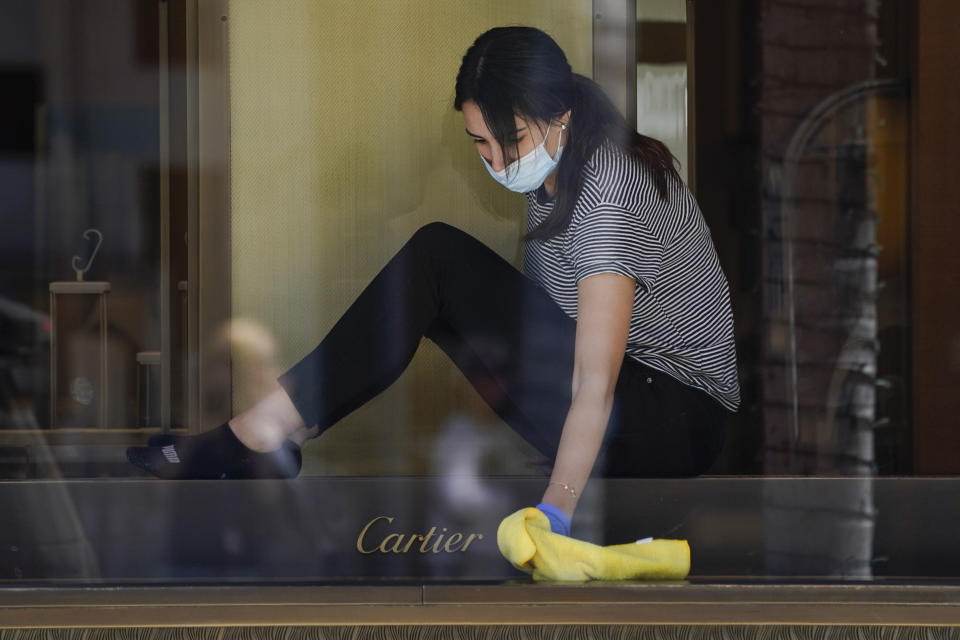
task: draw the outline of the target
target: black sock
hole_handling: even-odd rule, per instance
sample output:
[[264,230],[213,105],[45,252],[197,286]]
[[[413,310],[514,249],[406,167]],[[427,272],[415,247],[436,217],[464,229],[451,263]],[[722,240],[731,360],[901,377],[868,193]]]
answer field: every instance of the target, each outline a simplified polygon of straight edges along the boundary
[[176,436],[165,434],[163,438],[150,439],[157,444],[146,447],[131,447],[127,449],[127,457],[135,465],[159,477],[168,478],[222,479],[227,478],[294,478],[299,472],[302,460],[299,448],[295,443],[287,441],[276,451],[260,453],[245,447],[226,423],[216,428],[193,436]]
[[147,444],[149,446],[162,446],[170,444],[174,444],[186,437],[193,437],[187,434],[159,433],[149,436]]
[[227,477],[232,461],[244,454],[244,450],[250,451],[233,433],[228,424],[224,423],[218,427],[193,436],[182,436],[169,443],[145,447],[132,447],[127,450],[128,457],[132,463],[163,478],[220,478]]

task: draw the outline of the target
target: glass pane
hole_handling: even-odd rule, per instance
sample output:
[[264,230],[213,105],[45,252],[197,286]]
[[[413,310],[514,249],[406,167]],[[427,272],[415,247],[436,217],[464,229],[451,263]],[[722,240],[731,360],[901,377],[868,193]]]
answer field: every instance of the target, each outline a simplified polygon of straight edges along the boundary
[[[864,1],[854,9],[818,2],[760,3],[737,0],[531,1],[257,2],[0,0],[0,113],[0,189],[4,204],[0,249],[0,507],[0,582],[58,584],[500,581],[524,578],[497,544],[499,524],[525,507],[572,499],[572,538],[603,545],[685,540],[693,550],[687,581],[957,581],[960,572],[947,536],[960,515],[950,454],[960,443],[950,421],[915,422],[919,373],[933,379],[953,364],[918,364],[916,343],[937,313],[916,303],[915,283],[936,277],[920,268],[917,229],[943,212],[916,206],[917,165],[924,157],[914,76],[931,63],[914,54],[917,8],[908,0]],[[495,101],[454,106],[458,73],[470,43],[492,26],[534,24],[556,42],[576,75],[559,95],[533,95],[557,107],[543,122]],[[554,238],[524,237],[562,205],[570,215]],[[939,478],[916,452],[941,446],[948,464]],[[651,168],[669,166],[672,153],[678,175],[661,194]],[[524,189],[514,182],[528,159],[545,172]],[[573,487],[565,476],[579,454],[591,479]],[[625,116],[602,125],[577,118],[616,110]],[[535,94],[543,78],[528,73],[520,84]],[[484,63],[498,69],[494,47]]]
[[[442,478],[300,478],[297,482],[168,482],[75,480],[69,483],[5,483],[0,486],[0,500],[17,515],[14,528],[1,532],[8,586],[38,581],[49,584],[84,583],[336,583],[464,580],[486,582],[525,577],[503,560],[496,543],[497,526],[508,503],[536,500],[542,490],[540,478],[480,478],[474,494],[497,498],[468,503]],[[960,574],[957,556],[946,552],[959,517],[956,478],[714,478],[597,480],[583,497],[571,532],[576,538],[599,544],[619,544],[649,537],[688,540],[691,550],[690,583],[714,583],[745,580],[769,581],[921,583],[925,581],[956,582]],[[790,506],[790,520],[770,496],[803,495],[812,484],[809,502]],[[856,499],[869,495],[872,508],[866,511]],[[120,515],[114,505],[128,505]]]
[[[486,2],[467,11],[451,12],[440,3],[360,3],[332,13],[316,2],[299,2],[280,13],[263,3],[234,3],[230,14],[231,212],[232,317],[233,327],[233,414],[244,411],[277,386],[273,379],[309,353],[420,226],[439,219],[469,233],[516,266],[520,265],[523,198],[491,181],[464,132],[463,117],[451,108],[453,83],[466,46],[487,27],[496,24],[536,24],[553,34],[577,72],[590,74],[592,43],[591,3],[575,2],[548,9],[545,3]],[[304,472],[313,475],[398,475],[447,473],[452,462],[443,459],[457,441],[482,443],[474,460],[458,462],[500,473],[531,473],[535,452],[498,418],[445,353],[425,338],[407,368],[384,391],[338,421],[307,453]],[[278,32],[290,46],[273,49]]]
[[82,4],[3,2],[3,112],[11,115],[2,157],[5,200],[2,281],[4,336],[0,431],[4,452],[3,477],[46,477],[126,473],[122,459],[111,454],[109,445],[129,441],[136,430],[159,426],[158,377],[162,319],[175,311],[161,301],[161,272],[182,270],[161,252],[161,221],[171,218],[166,167],[162,161],[168,142],[166,101],[171,48],[159,46],[161,27],[167,20],[166,2],[102,2]]
[[637,130],[662,141],[671,151],[679,164],[679,172],[685,182],[689,182],[687,144],[687,95],[688,66],[686,44],[687,21],[685,0],[638,0],[636,4],[637,20]]

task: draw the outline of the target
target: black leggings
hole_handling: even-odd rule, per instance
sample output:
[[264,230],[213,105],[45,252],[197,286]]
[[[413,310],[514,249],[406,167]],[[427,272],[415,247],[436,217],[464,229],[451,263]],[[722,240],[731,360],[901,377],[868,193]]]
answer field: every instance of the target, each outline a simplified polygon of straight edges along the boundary
[[[315,349],[278,379],[308,427],[317,424],[321,433],[397,380],[416,352],[422,336],[434,341],[453,361],[493,410],[510,426],[548,458],[554,460],[571,399],[576,322],[565,314],[543,289],[473,237],[449,225],[437,222],[422,226],[376,276]],[[641,477],[698,476],[712,464],[722,446],[725,409],[711,397],[625,355],[615,392],[614,405],[594,475]]]

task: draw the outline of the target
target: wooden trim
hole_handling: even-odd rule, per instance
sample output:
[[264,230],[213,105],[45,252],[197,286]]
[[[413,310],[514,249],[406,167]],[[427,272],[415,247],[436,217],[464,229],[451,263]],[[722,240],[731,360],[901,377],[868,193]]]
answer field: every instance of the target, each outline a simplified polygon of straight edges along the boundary
[[189,173],[196,170],[196,139],[188,137],[188,117],[195,133],[196,115],[196,9],[194,0],[164,0],[169,6],[169,62],[171,71],[169,87],[170,97],[170,145],[169,176],[170,220],[169,243],[170,285],[168,298],[170,343],[170,387],[171,427],[183,427],[187,422],[188,385],[186,380],[187,366],[187,284],[188,252],[191,245],[184,241],[189,236],[188,217],[189,207],[188,192],[191,182],[195,191],[196,176]]
[[199,327],[199,286],[199,236],[198,193],[199,189],[198,168],[198,87],[199,71],[198,48],[198,0],[186,0],[185,11],[186,34],[185,39],[185,73],[186,115],[185,119],[186,191],[187,222],[186,227],[187,261],[186,302],[186,360],[183,364],[186,368],[187,386],[184,401],[186,408],[186,425],[199,425],[198,343]]
[[957,284],[960,280],[960,262],[957,258],[956,239],[960,233],[960,218],[957,214],[957,204],[960,200],[960,182],[957,178],[956,150],[960,145],[960,122],[955,113],[955,106],[960,100],[960,66],[946,62],[960,58],[960,15],[953,0],[926,0],[915,4],[915,42],[913,98],[910,234],[912,309],[912,416],[914,448],[913,469],[914,474],[960,474],[960,434],[955,425],[960,406],[960,333],[956,319],[960,312]]
[[646,64],[681,64],[686,62],[688,51],[686,41],[688,35],[686,21],[644,21],[637,19],[637,36],[636,40],[637,54],[636,62]]
[[196,364],[190,368],[196,413],[191,413],[190,429],[201,430],[229,419],[232,405],[229,386],[221,391],[226,398],[214,406],[208,403],[205,392],[210,371],[230,368],[229,350],[210,348],[231,316],[231,281],[230,137],[229,57],[228,40],[228,0],[211,0],[198,3],[196,14],[197,38],[197,99],[196,138],[198,142],[197,155],[197,206],[192,226],[195,230],[195,244],[189,258],[194,262],[188,281],[197,285],[188,289],[189,305],[196,324],[191,333],[195,341],[190,350]]
[[[158,0],[158,106],[159,188],[160,284],[159,288],[160,330],[160,358],[159,387],[160,425],[163,430],[169,430],[171,422],[171,317],[173,313],[171,306],[171,196],[170,189],[171,151],[170,54],[169,3],[165,0]],[[136,370],[139,376],[139,365]]]
[[362,586],[336,585],[293,587],[213,587],[94,589],[34,589],[0,590],[0,628],[226,626],[341,625],[351,627],[370,625],[731,625],[781,625],[960,626],[960,586],[928,586],[725,584],[693,585],[680,582],[564,585],[536,584]]

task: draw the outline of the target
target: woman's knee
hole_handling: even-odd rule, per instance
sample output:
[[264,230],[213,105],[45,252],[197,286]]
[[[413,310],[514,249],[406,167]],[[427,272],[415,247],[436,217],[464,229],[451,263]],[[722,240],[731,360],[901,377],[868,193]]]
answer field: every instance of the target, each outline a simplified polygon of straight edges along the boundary
[[467,234],[459,229],[447,223],[439,221],[436,221],[425,224],[416,230],[410,239],[410,243],[418,246],[437,247],[443,247],[448,246],[453,240],[461,238]]

